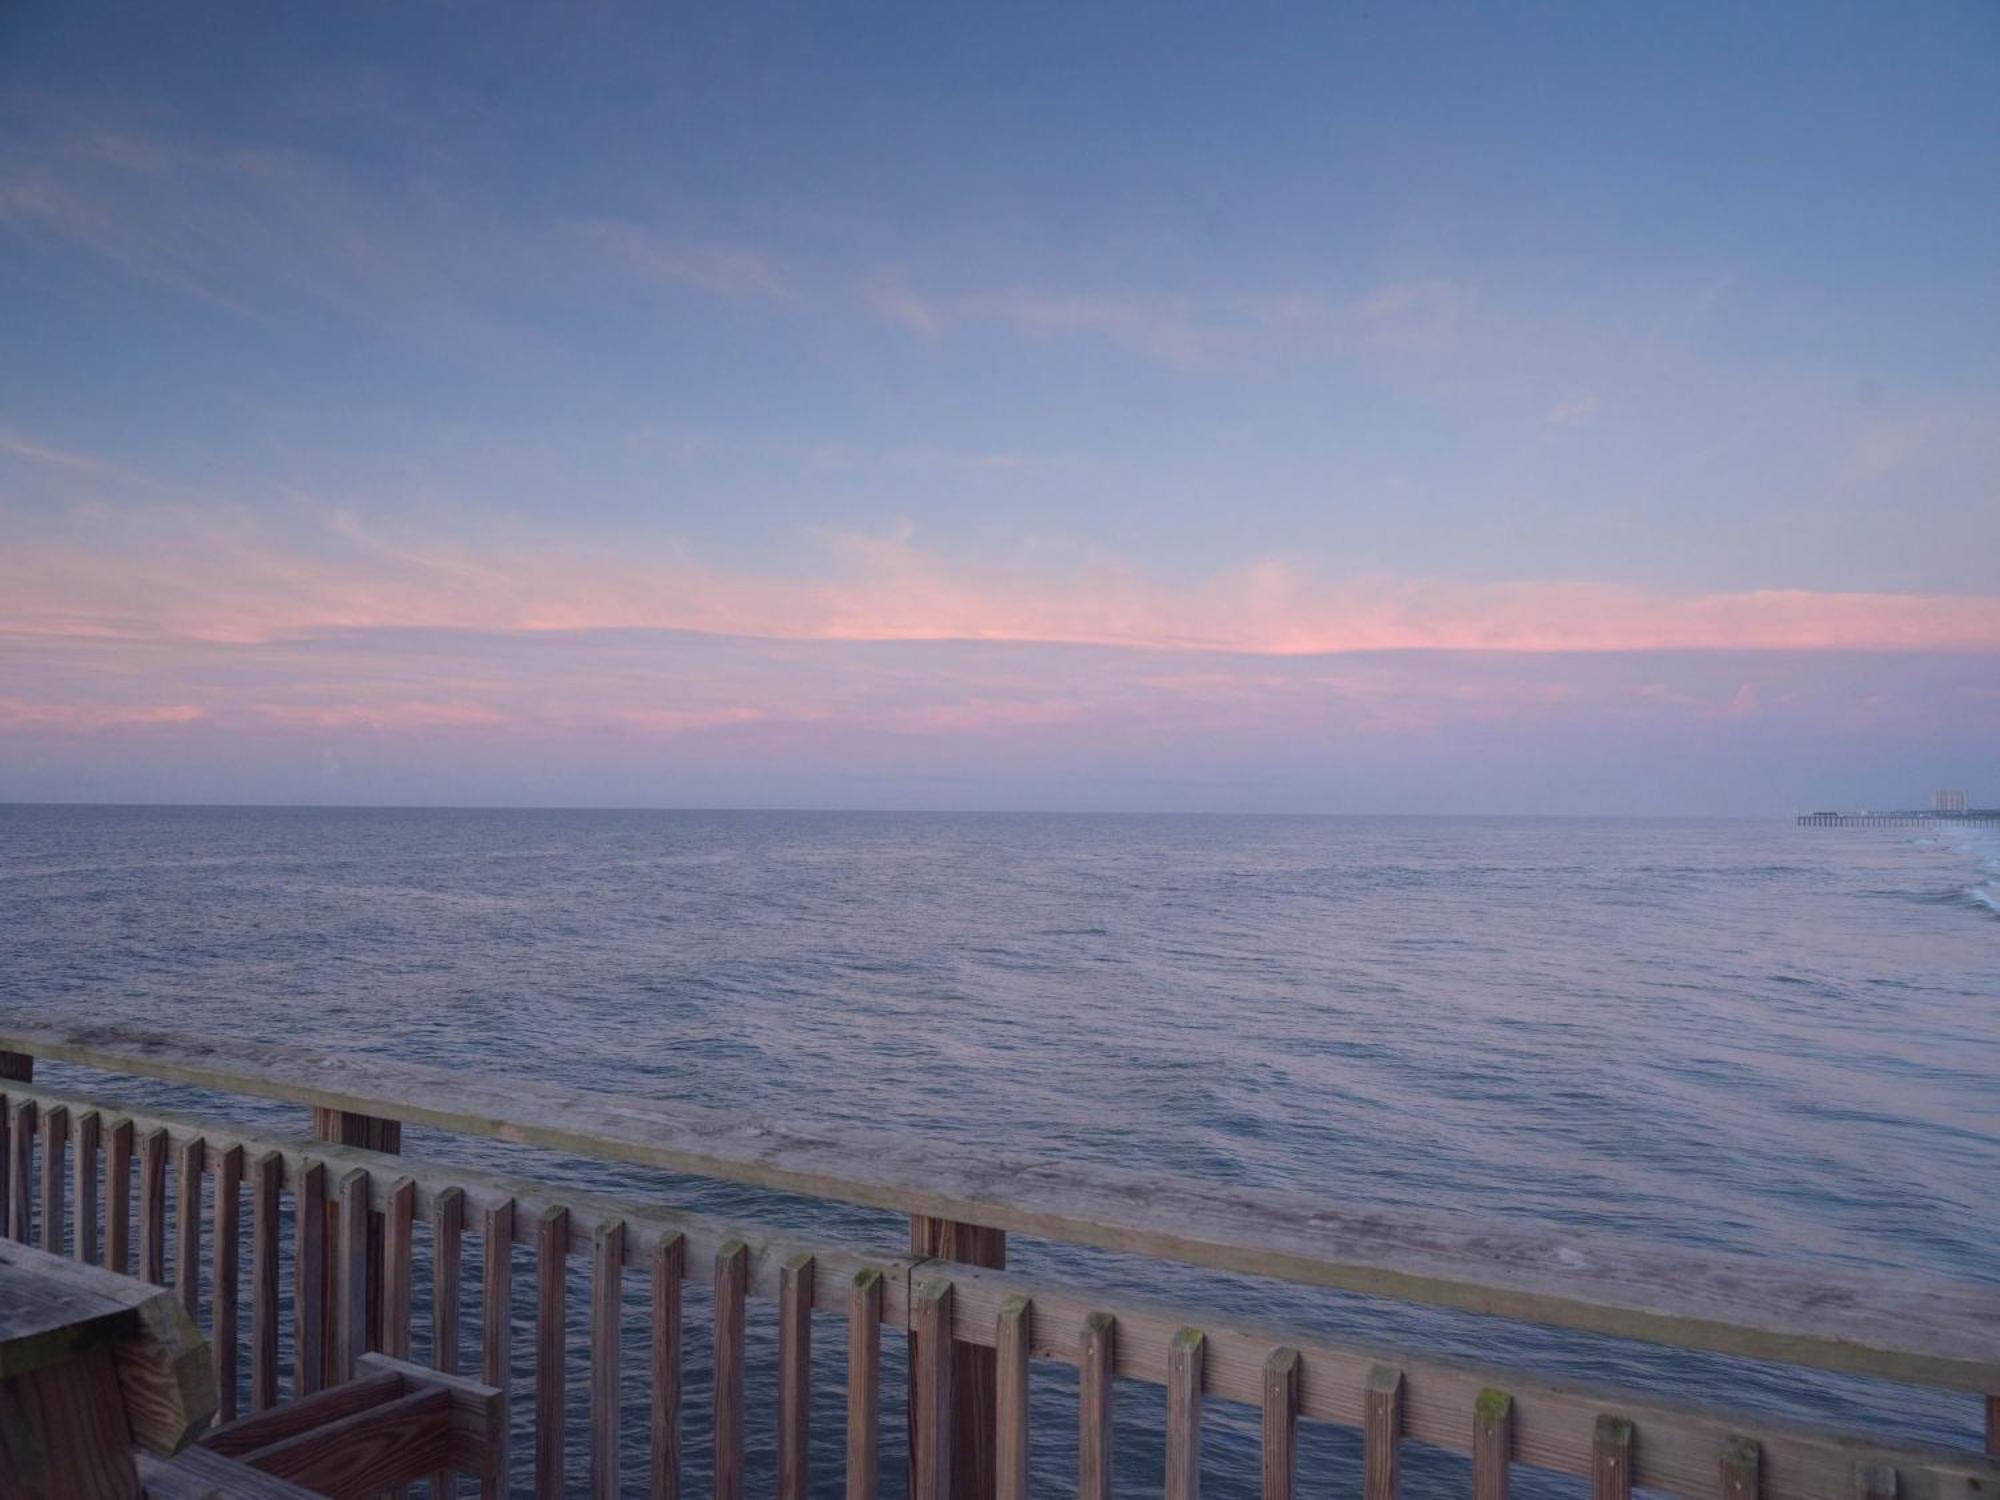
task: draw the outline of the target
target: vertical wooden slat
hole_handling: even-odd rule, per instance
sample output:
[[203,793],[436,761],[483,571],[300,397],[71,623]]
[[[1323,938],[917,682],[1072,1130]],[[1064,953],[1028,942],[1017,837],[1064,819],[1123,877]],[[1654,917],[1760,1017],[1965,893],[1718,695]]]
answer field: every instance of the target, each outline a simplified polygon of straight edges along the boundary
[[104,1266],[120,1274],[129,1274],[131,1269],[130,1240],[132,1178],[135,1130],[129,1118],[113,1121],[107,1136],[105,1171],[103,1182],[104,1208]]
[[90,1110],[80,1115],[76,1124],[75,1186],[76,1224],[74,1239],[74,1253],[77,1260],[90,1264],[99,1263],[99,1160],[101,1117],[98,1111]]
[[939,1277],[925,1282],[912,1295],[911,1321],[915,1348],[915,1403],[910,1413],[914,1457],[910,1500],[949,1500],[952,1471],[953,1414],[952,1381],[954,1370],[952,1322],[953,1310],[952,1285]]
[[590,1405],[590,1462],[591,1490],[594,1500],[617,1500],[620,1486],[619,1437],[620,1328],[622,1301],[622,1273],[625,1254],[625,1224],[615,1218],[599,1224],[594,1235],[591,1317],[592,1331]]
[[217,1159],[212,1204],[212,1340],[218,1387],[218,1423],[233,1420],[238,1413],[238,1347],[240,1199],[245,1153],[240,1144],[223,1151]]
[[652,1267],[652,1373],[650,1427],[650,1495],[653,1500],[679,1500],[681,1455],[681,1394],[682,1282],[685,1272],[686,1241],[678,1234],[663,1239],[655,1250]]
[[481,1486],[482,1500],[495,1500],[508,1493],[511,1378],[512,1249],[514,1240],[514,1205],[511,1200],[484,1210],[482,1217],[483,1263],[482,1318],[482,1381],[500,1392],[502,1413],[498,1437],[498,1451]]
[[1989,1456],[2000,1458],[2000,1392],[1985,1396],[1985,1432],[1986,1450]]
[[[12,1188],[12,1118],[14,1103],[4,1092],[0,1092],[0,1235],[12,1237],[14,1195]],[[1,1060],[16,1054],[0,1053]]]
[[180,1300],[190,1319],[198,1323],[201,1281],[199,1248],[200,1239],[202,1184],[206,1157],[205,1141],[200,1136],[182,1140],[176,1156],[176,1237],[175,1284]]
[[393,1359],[408,1360],[410,1352],[413,1293],[413,1238],[416,1188],[412,1179],[400,1177],[389,1188],[382,1217],[384,1222],[381,1319],[374,1346]]
[[713,1433],[714,1500],[742,1500],[744,1444],[744,1367],[745,1301],[748,1273],[748,1252],[743,1240],[729,1239],[718,1248],[714,1274]]
[[251,1320],[251,1413],[266,1411],[277,1403],[279,1382],[280,1237],[280,1199],[283,1165],[281,1154],[274,1150],[261,1153],[253,1168],[253,1226]]
[[369,1281],[370,1277],[369,1208],[371,1176],[366,1169],[356,1167],[344,1174],[339,1185],[338,1248],[338,1314],[335,1335],[339,1352],[336,1368],[338,1382],[352,1380],[360,1358],[369,1351]]
[[[313,1110],[313,1133],[317,1140],[388,1154],[400,1153],[401,1123],[396,1120],[316,1105]],[[381,1319],[383,1223],[378,1213],[367,1214],[363,1327],[371,1338]],[[326,1307],[323,1317],[329,1334],[323,1354],[324,1379],[335,1379],[346,1341],[336,1334],[343,1316],[338,1304],[343,1286],[337,1277],[330,1277],[325,1285]],[[332,1248],[346,1243],[339,1221],[340,1211],[337,1199],[326,1204],[325,1241]]]
[[1205,1367],[1205,1337],[1198,1329],[1184,1328],[1177,1331],[1169,1345],[1167,1395],[1166,1500],[1200,1500],[1200,1430]]
[[1371,1372],[1366,1394],[1364,1436],[1364,1500],[1396,1500],[1400,1471],[1400,1444],[1404,1430],[1403,1409],[1404,1378],[1401,1371],[1390,1366],[1376,1366]]
[[166,1286],[166,1167],[169,1139],[165,1128],[154,1128],[140,1142],[139,1186],[140,1210],[139,1236],[142,1279],[155,1285]]
[[293,1212],[295,1239],[293,1274],[294,1399],[317,1392],[323,1387],[325,1350],[327,1344],[326,1311],[327,1302],[326,1229],[327,1188],[324,1162],[305,1163],[295,1182]]
[[1084,1320],[1079,1376],[1079,1500],[1110,1500],[1112,1489],[1113,1432],[1113,1378],[1115,1355],[1115,1319],[1109,1314],[1095,1311]]
[[23,1243],[29,1242],[32,1230],[34,1153],[37,1109],[34,1100],[14,1101],[11,1114],[11,1137],[8,1168],[10,1181],[8,1234],[11,1239]]
[[569,1235],[568,1211],[560,1206],[546,1209],[536,1226],[537,1294],[535,1389],[535,1492],[539,1500],[561,1500],[564,1492],[566,1271]]
[[876,1268],[864,1268],[855,1274],[850,1288],[848,1341],[845,1500],[876,1500],[880,1459],[881,1319],[885,1288],[884,1274]]
[[1857,1464],[1854,1476],[1855,1500],[1898,1500],[1900,1486],[1898,1472],[1894,1466],[1886,1464]]
[[[455,1186],[440,1190],[433,1198],[432,1301],[433,1367],[444,1374],[459,1374],[461,1263],[465,1211],[463,1190]],[[457,1477],[448,1471],[439,1471],[431,1477],[431,1500],[449,1500],[457,1494]],[[408,1306],[408,1271],[406,1262],[403,1295]],[[409,1322],[407,1314],[403,1319],[405,1355]]]
[[1274,1349],[1262,1368],[1262,1409],[1261,1490],[1262,1500],[1292,1500],[1296,1478],[1296,1434],[1300,1395],[1301,1356],[1295,1348],[1281,1347]]
[[808,1500],[810,1435],[811,1313],[814,1294],[815,1262],[809,1253],[791,1256],[780,1269],[778,1351],[778,1405],[777,1424],[779,1500]]
[[1512,1398],[1505,1390],[1485,1388],[1476,1399],[1473,1418],[1472,1447],[1474,1500],[1509,1500],[1512,1449]]
[[41,1124],[42,1145],[40,1179],[40,1238],[43,1251],[53,1255],[61,1255],[65,1217],[65,1169],[69,1132],[69,1112],[65,1106],[55,1105],[46,1111]]
[[1029,1298],[1015,1294],[1003,1300],[996,1317],[995,1344],[996,1401],[995,1500],[1027,1500],[1029,1481],[1029,1373],[1033,1311]]
[[1630,1420],[1610,1414],[1602,1414],[1597,1419],[1594,1431],[1591,1485],[1593,1500],[1631,1500],[1631,1457],[1633,1429]]
[[1757,1440],[1743,1435],[1731,1435],[1725,1442],[1720,1462],[1721,1500],[1758,1500],[1761,1487],[1761,1447]]

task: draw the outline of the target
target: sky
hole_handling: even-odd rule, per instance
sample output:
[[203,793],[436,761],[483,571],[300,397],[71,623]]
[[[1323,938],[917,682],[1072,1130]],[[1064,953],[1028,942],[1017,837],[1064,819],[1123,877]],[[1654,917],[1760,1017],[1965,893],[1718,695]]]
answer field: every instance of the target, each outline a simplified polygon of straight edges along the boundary
[[2000,804],[2000,8],[1992,4],[735,6],[373,4],[116,6],[0,0],[0,800],[1695,814],[1920,804],[1943,785]]

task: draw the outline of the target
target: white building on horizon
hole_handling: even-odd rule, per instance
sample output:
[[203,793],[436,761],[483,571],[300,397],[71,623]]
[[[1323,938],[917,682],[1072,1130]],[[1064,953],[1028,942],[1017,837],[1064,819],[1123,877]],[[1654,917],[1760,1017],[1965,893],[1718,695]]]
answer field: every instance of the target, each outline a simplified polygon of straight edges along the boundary
[[1938,790],[1933,793],[1931,801],[1931,809],[1934,813],[1949,814],[1964,814],[1968,808],[1968,794],[1963,790]]

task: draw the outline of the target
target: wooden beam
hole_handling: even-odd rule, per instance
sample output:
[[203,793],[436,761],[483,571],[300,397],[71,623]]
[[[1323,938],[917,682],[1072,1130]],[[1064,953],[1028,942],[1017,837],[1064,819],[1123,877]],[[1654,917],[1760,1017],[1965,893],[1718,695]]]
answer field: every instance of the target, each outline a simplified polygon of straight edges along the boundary
[[536,1231],[537,1297],[536,1326],[534,1483],[537,1500],[562,1500],[565,1490],[566,1346],[566,1286],[569,1243],[569,1212],[554,1206],[541,1214]]
[[268,1150],[258,1154],[253,1170],[252,1211],[251,1413],[257,1414],[276,1406],[279,1388],[280,1250],[283,1158],[278,1151]]
[[482,1479],[482,1500],[498,1500],[505,1492],[509,1467],[511,1376],[512,1250],[517,1230],[515,1200],[510,1196],[498,1196],[482,1209],[483,1290],[482,1295],[482,1373],[485,1383],[500,1392],[502,1419],[496,1439],[498,1454],[493,1467]]
[[140,1143],[140,1169],[139,1174],[141,1279],[156,1285],[166,1285],[166,1164],[169,1151],[169,1136],[165,1129],[157,1127],[146,1132]]
[[619,1494],[620,1392],[622,1277],[625,1254],[625,1222],[613,1219],[598,1224],[593,1241],[591,1297],[590,1456],[590,1484],[594,1500],[616,1500]]
[[88,1264],[101,1264],[99,1238],[101,1113],[93,1109],[83,1111],[77,1118],[75,1168],[76,1228],[74,1238],[74,1251],[76,1258]]
[[40,1232],[42,1249],[51,1254],[62,1254],[65,1222],[65,1171],[69,1132],[69,1111],[61,1105],[45,1111],[41,1126],[42,1147],[40,1177]]
[[0,1017],[0,1049],[348,1113],[379,1114],[449,1130],[1046,1238],[1604,1334],[1986,1394],[2000,1389],[2000,1288],[1987,1284],[1787,1267],[1764,1260],[1652,1247],[1459,1219],[1340,1209],[1323,1201],[1222,1183],[1171,1182],[884,1135],[808,1130],[747,1121],[741,1114],[589,1093],[515,1078],[485,1079],[373,1057],[195,1041],[136,1029]]
[[1364,1500],[1397,1500],[1400,1474],[1400,1446],[1404,1432],[1404,1375],[1400,1369],[1379,1365],[1371,1372],[1366,1393],[1366,1419],[1364,1427]]
[[322,1162],[303,1163],[295,1183],[293,1213],[295,1237],[293,1318],[294,1364],[293,1399],[311,1394],[324,1387],[327,1322],[326,1168]]
[[730,1240],[718,1249],[714,1268],[713,1403],[713,1445],[714,1500],[743,1500],[744,1430],[745,1301],[748,1276],[748,1246],[741,1240]]
[[201,1295],[200,1230],[202,1215],[202,1187],[206,1161],[206,1147],[202,1137],[182,1139],[175,1155],[176,1246],[174,1271],[175,1285],[190,1318],[198,1321]]
[[1083,1321],[1079,1374],[1079,1500],[1111,1500],[1114,1472],[1114,1413],[1113,1392],[1117,1358],[1116,1319],[1108,1312],[1092,1311]]
[[238,1413],[240,1269],[240,1204],[245,1155],[242,1146],[233,1146],[217,1155],[211,1219],[212,1299],[212,1329],[218,1389],[218,1422],[234,1421]]
[[916,1289],[911,1300],[914,1344],[915,1396],[909,1420],[913,1435],[914,1460],[910,1500],[950,1500],[952,1470],[952,1380],[954,1376],[951,1281],[935,1276]]
[[1474,1406],[1472,1442],[1474,1500],[1508,1500],[1511,1476],[1512,1446],[1512,1399],[1506,1391],[1490,1387],[1481,1392]]
[[1630,1500],[1633,1483],[1633,1423],[1624,1417],[1607,1414],[1600,1416],[1595,1424],[1591,1478],[1592,1500]]
[[1029,1384],[1032,1341],[1033,1304],[1028,1297],[1017,1295],[1002,1301],[995,1319],[996,1409],[995,1482],[996,1500],[1027,1500],[1030,1486],[1030,1421]]
[[131,1119],[120,1118],[113,1121],[107,1134],[105,1175],[103,1183],[105,1244],[103,1266],[119,1274],[129,1274],[131,1265],[130,1254],[131,1205],[135,1128]]

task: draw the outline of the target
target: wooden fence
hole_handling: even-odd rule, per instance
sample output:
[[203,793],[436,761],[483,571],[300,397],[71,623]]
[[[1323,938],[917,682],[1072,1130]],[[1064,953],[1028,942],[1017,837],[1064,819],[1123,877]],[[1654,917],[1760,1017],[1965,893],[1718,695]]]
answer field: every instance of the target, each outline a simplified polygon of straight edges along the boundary
[[[747,1303],[776,1301],[778,1370],[775,1439],[779,1500],[833,1493],[874,1500],[881,1473],[883,1330],[908,1331],[911,1500],[1025,1500],[1029,1487],[1029,1380],[1038,1360],[1077,1370],[1078,1495],[1110,1500],[1114,1478],[1113,1382],[1165,1387],[1167,1500],[1199,1496],[1203,1402],[1240,1402],[1261,1412],[1263,1496],[1292,1500],[1299,1422],[1337,1423],[1363,1433],[1365,1500],[1394,1500],[1405,1441],[1470,1455],[1476,1500],[1503,1500],[1516,1463],[1587,1478],[1594,1500],[1619,1500],[1634,1487],[1727,1500],[1996,1500],[2000,1486],[2000,1288],[1908,1278],[1870,1278],[1380,1214],[1347,1214],[1282,1195],[1157,1182],[876,1139],[808,1135],[685,1108],[481,1080],[379,1060],[201,1043],[121,1028],[25,1026],[0,1018],[0,1213],[11,1236],[174,1286],[213,1333],[225,1421],[246,1385],[251,1410],[346,1379],[367,1350],[409,1355],[418,1224],[428,1224],[431,1342],[437,1367],[508,1387],[517,1338],[532,1340],[531,1434],[534,1494],[555,1497],[586,1476],[565,1473],[567,1270],[572,1258],[589,1264],[588,1494],[610,1498],[641,1481],[620,1473],[620,1380],[629,1359],[648,1370],[646,1494],[678,1500],[683,1485],[683,1284],[699,1278],[713,1288],[711,1463],[715,1500],[743,1500]],[[1867,1442],[1817,1427],[1244,1326],[1192,1308],[1159,1309],[998,1270],[1007,1230],[1447,1307],[1970,1393],[1985,1402],[1989,1454]],[[796,1240],[758,1228],[398,1154],[400,1121],[892,1209],[912,1216],[910,1253]],[[143,1111],[33,1083],[35,1056],[313,1108],[310,1139]],[[811,1473],[811,1338],[817,1318],[848,1326],[844,1476]],[[480,1349],[461,1348],[459,1288],[472,1241],[481,1259]],[[530,1252],[536,1294],[531,1328],[512,1316],[515,1247]],[[651,1325],[632,1340],[620,1312],[629,1277],[648,1290]]]

